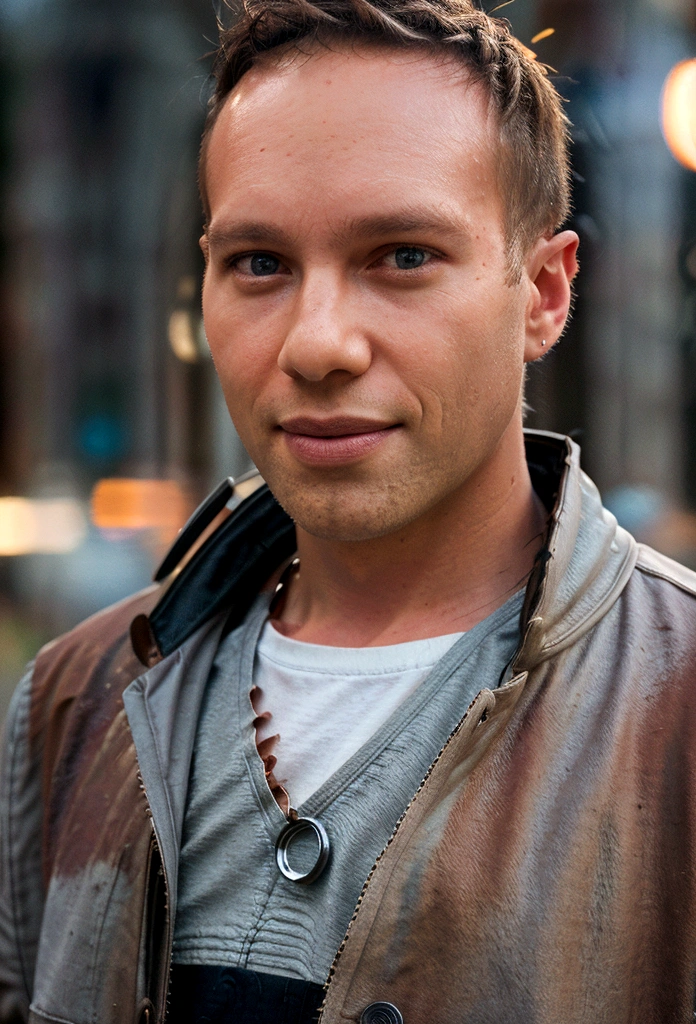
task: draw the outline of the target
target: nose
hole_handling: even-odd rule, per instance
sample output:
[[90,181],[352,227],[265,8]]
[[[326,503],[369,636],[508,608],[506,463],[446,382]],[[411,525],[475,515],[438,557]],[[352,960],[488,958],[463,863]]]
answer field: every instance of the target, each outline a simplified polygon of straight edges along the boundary
[[372,349],[369,339],[356,323],[354,306],[349,293],[349,286],[343,283],[337,275],[317,272],[306,276],[298,293],[291,323],[278,358],[278,364],[281,370],[293,378],[316,382],[324,380],[328,375],[337,371],[356,377],[366,372],[372,362]]

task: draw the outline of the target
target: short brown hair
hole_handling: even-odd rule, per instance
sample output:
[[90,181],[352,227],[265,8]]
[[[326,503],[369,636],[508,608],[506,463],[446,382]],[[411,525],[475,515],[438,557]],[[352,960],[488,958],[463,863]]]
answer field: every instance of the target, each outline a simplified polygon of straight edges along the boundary
[[570,210],[569,123],[563,109],[563,103],[544,66],[513,36],[508,21],[492,17],[474,6],[470,0],[236,0],[230,11],[230,27],[222,28],[213,70],[215,86],[209,106],[201,147],[199,182],[206,223],[210,213],[205,184],[206,145],[224,102],[245,73],[270,52],[312,42],[328,45],[338,40],[365,41],[398,48],[426,48],[456,57],[467,69],[470,76],[486,88],[499,118],[500,136],[499,185],[504,204],[512,276],[518,280],[525,256],[539,237],[552,235],[566,221]]

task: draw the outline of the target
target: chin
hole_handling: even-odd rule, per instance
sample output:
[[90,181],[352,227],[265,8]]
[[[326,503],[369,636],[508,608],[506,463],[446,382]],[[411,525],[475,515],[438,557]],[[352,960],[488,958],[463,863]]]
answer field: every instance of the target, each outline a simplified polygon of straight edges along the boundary
[[346,543],[365,541],[380,538],[396,532],[415,520],[423,513],[424,509],[414,507],[407,494],[394,494],[392,488],[386,488],[377,494],[374,489],[356,485],[344,485],[339,488],[332,487],[307,489],[271,488],[278,501],[299,527],[307,533],[320,539]]

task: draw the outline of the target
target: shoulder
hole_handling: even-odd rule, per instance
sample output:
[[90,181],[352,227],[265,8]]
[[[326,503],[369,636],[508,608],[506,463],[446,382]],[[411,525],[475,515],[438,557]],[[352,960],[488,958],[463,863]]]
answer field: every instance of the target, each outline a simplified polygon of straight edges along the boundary
[[578,657],[589,659],[588,664],[595,671],[599,664],[610,665],[637,678],[684,678],[696,691],[696,572],[646,546],[634,544],[634,560],[621,584],[620,590],[609,606],[596,616],[590,627],[571,644]]
[[677,670],[689,677],[690,685],[696,684],[696,678],[693,667],[696,662],[696,573],[684,566],[646,546],[639,545],[636,565],[618,604],[615,625],[618,641],[644,649],[654,668],[663,663],[666,671]]
[[624,617],[624,627],[629,628],[633,636],[654,637],[656,629],[673,650],[675,643],[682,652],[696,652],[696,573],[684,566],[648,547],[639,544],[635,567],[618,604],[618,613]]
[[116,710],[123,691],[144,669],[133,650],[129,629],[135,617],[151,612],[162,590],[155,585],[96,614],[41,649],[36,657],[33,672],[29,732],[33,742],[58,722],[63,723],[68,709],[76,703],[88,703],[90,713],[98,714],[100,709],[108,716]]
[[44,646],[37,655],[34,674],[35,684],[49,672],[59,666],[64,669],[76,658],[84,665],[102,659],[109,650],[120,645],[129,637],[131,622],[140,614],[147,614],[155,605],[161,592],[161,587],[152,586],[88,618],[66,633]]
[[598,643],[603,653],[614,665],[621,664],[629,672],[645,678],[671,680],[673,684],[680,680],[691,692],[696,686],[696,573],[650,548],[639,544],[636,564],[619,598],[588,639]]
[[636,564],[635,571],[650,579],[666,584],[662,589],[668,589],[673,588],[692,599],[696,598],[696,572],[642,544],[638,546],[638,558]]
[[64,656],[66,652],[96,645],[102,648],[119,639],[123,633],[127,632],[134,617],[142,613],[146,613],[152,609],[161,595],[161,586],[153,585],[97,613],[80,623],[71,630],[45,645],[37,656],[37,662],[48,657],[54,658]]

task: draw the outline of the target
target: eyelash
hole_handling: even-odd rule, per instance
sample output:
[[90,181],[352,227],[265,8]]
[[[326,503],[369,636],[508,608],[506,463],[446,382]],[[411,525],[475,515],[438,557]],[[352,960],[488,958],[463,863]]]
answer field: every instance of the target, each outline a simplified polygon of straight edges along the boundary
[[[244,260],[250,260],[256,257],[267,257],[278,261],[280,268],[284,266],[280,258],[276,256],[272,253],[259,250],[245,253],[231,257],[225,260],[226,265],[233,270],[237,270],[240,263]],[[257,275],[249,274],[243,276],[257,277]],[[258,275],[259,280],[264,275]]]
[[[419,267],[407,268],[390,267],[391,270],[399,270],[404,273],[414,274],[418,270],[428,265],[440,255],[436,252],[423,246],[402,244],[390,248],[369,266],[374,266],[388,257],[393,256],[401,250],[407,250],[425,253],[425,260]],[[225,261],[230,269],[239,271],[239,264],[244,260],[249,260],[257,256],[266,256],[278,261],[280,267],[284,267],[281,258],[272,253],[258,250],[231,257]],[[277,274],[257,275],[246,273],[242,276],[262,281],[264,277],[273,278]]]
[[426,266],[436,258],[436,254],[432,251],[422,246],[411,245],[400,245],[391,249],[380,258],[383,260],[390,256],[396,256],[397,253],[404,250],[414,252],[423,253],[425,256],[423,263],[414,268],[392,268],[390,269],[405,270],[411,273]]

